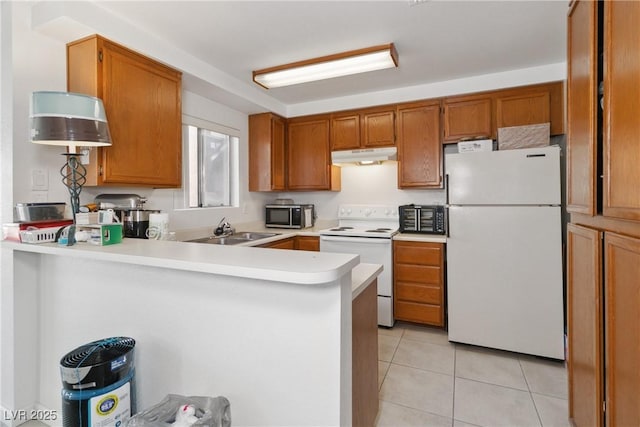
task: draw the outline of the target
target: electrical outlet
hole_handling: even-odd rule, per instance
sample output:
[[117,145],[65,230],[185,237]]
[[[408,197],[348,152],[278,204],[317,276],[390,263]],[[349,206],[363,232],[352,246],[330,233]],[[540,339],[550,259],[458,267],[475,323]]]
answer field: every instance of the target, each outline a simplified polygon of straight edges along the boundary
[[86,165],[90,164],[90,148],[82,148],[80,151],[80,162],[82,165]]

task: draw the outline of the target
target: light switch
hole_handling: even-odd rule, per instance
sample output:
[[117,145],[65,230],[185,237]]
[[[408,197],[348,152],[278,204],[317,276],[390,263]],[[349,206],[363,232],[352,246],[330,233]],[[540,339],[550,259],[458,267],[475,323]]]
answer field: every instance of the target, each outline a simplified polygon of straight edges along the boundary
[[31,175],[32,181],[31,189],[35,191],[48,191],[48,173],[46,169],[32,169]]
[[80,151],[80,162],[82,165],[86,165],[90,164],[90,148],[82,148]]

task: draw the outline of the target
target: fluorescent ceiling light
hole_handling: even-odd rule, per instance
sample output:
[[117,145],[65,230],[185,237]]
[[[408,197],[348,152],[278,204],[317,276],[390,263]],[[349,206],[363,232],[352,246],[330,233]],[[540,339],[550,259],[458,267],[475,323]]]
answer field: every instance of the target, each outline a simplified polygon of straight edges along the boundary
[[393,43],[346,52],[292,63],[260,70],[253,72],[253,80],[258,84],[268,89],[327,79],[382,69],[398,67],[398,56]]

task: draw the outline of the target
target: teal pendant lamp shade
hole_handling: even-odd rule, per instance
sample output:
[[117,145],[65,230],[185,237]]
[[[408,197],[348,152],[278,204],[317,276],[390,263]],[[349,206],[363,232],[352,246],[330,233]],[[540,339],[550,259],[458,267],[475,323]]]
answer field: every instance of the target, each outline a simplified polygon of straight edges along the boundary
[[40,144],[69,146],[73,152],[76,146],[105,146],[112,145],[104,107],[102,101],[98,98],[81,94],[62,92],[42,91],[33,93],[31,107],[31,141]]
[[32,93],[30,119],[30,138],[32,143],[69,147],[69,152],[63,154],[68,158],[60,170],[63,184],[68,188],[70,194],[73,217],[79,212],[79,196],[86,179],[86,169],[82,164],[76,151],[76,147],[87,147],[110,146],[111,140],[104,106],[101,99],[86,95],[66,92],[40,91]]

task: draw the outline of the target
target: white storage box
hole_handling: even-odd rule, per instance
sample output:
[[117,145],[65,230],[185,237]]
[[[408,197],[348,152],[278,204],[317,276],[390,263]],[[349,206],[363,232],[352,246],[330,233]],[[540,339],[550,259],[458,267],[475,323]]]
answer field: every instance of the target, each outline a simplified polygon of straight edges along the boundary
[[461,153],[467,152],[488,151],[493,151],[493,140],[489,139],[484,139],[482,140],[478,140],[462,141],[458,142],[458,152]]
[[550,122],[532,125],[498,128],[498,150],[544,147],[550,145]]

